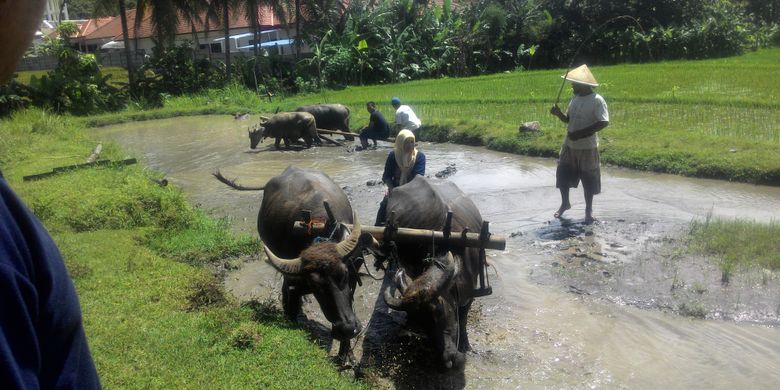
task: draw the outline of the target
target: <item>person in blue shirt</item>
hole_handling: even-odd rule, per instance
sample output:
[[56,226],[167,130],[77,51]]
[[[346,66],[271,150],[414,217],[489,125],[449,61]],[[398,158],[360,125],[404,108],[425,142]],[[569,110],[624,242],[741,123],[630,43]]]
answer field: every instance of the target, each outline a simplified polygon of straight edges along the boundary
[[405,184],[412,180],[416,175],[425,176],[426,158],[423,152],[417,150],[415,143],[416,140],[414,134],[409,130],[405,129],[400,131],[396,137],[394,150],[389,153],[385,163],[382,179],[387,188],[384,198],[380,204],[375,225],[380,226],[385,224],[386,216],[387,199],[394,188]]
[[[99,389],[101,385],[87,344],[77,295],[61,256],[54,242],[39,221],[13,192],[0,174],[0,385],[5,389]],[[43,0],[0,1],[0,35],[5,41],[0,47],[0,83],[5,82],[14,70],[19,57],[28,46],[40,21],[44,4]]]
[[364,150],[368,148],[368,141],[370,138],[373,142],[373,147],[376,148],[378,139],[384,140],[388,138],[390,133],[390,128],[382,113],[377,110],[375,102],[372,101],[367,103],[366,107],[369,114],[370,112],[369,125],[361,129],[359,137],[361,144],[361,150]]

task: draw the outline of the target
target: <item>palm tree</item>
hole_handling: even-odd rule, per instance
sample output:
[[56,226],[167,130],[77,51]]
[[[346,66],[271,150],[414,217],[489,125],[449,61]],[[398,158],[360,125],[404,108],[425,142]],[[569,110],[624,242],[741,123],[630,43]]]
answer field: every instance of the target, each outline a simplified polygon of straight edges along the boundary
[[136,7],[136,13],[135,26],[136,30],[139,29],[147,11],[151,13],[150,17],[156,49],[161,50],[173,42],[176,34],[179,18],[179,13],[174,0],[138,0]]
[[98,0],[95,4],[95,14],[112,9],[113,5],[117,4],[119,9],[123,40],[128,76],[128,87],[131,94],[133,93],[135,87],[134,68],[130,49],[129,38],[129,33],[126,14],[126,4],[125,0]]
[[239,0],[244,13],[250,24],[253,35],[253,53],[255,58],[258,58],[259,25],[260,27],[259,7],[265,3],[265,0]]
[[230,52],[230,36],[229,31],[230,27],[230,10],[237,8],[239,0],[211,0],[207,13],[211,17],[220,14],[222,16],[220,20],[223,24],[224,29],[225,51],[225,62],[227,79],[230,80],[232,76]]
[[196,25],[200,25],[203,24],[202,14],[208,8],[208,0],[174,0],[174,5],[183,20],[190,24],[194,47],[193,54],[193,60],[196,60],[196,56],[199,45],[199,41],[197,33]]

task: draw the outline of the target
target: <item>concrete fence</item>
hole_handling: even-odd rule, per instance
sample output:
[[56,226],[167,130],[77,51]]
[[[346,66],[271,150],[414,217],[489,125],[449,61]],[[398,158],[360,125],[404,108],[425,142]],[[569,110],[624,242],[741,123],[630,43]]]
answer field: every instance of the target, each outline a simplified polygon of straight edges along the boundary
[[[58,60],[54,57],[46,56],[38,56],[34,57],[27,57],[20,60],[15,71],[51,70],[56,68]],[[95,53],[99,64],[106,67],[118,67],[127,68],[127,63],[125,55],[122,51],[111,51]],[[206,51],[199,51],[195,54],[197,59],[210,59],[213,61],[225,62],[225,53],[212,53],[210,54]],[[131,58],[134,65],[138,66],[144,63],[146,59],[145,55],[137,54]],[[252,52],[232,52],[231,58],[246,56],[252,56]],[[285,58],[291,58],[290,54],[285,56]]]

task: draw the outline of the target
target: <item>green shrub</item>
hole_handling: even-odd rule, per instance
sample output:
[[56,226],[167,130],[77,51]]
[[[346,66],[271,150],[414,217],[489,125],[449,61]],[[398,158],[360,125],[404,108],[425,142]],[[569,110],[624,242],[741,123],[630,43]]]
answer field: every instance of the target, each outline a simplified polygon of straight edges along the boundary
[[0,84],[0,118],[5,117],[18,110],[29,106],[31,102],[30,97],[30,92],[28,87],[14,79],[4,84]]
[[137,69],[135,94],[137,98],[153,105],[162,105],[165,95],[177,96],[194,93],[211,88],[220,88],[226,83],[226,74],[224,66],[221,62],[212,62],[206,59],[194,60],[193,50],[189,41],[163,50],[156,50],[153,56],[145,63]]

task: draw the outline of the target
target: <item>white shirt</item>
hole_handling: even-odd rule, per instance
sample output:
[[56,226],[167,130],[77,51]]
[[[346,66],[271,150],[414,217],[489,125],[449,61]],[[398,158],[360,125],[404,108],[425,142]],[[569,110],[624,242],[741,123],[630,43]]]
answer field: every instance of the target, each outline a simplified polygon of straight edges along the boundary
[[[596,93],[592,93],[585,96],[575,95],[569,104],[567,114],[569,118],[568,129],[569,133],[582,129],[601,121],[609,121],[609,115],[606,103],[602,96]],[[576,140],[571,140],[568,136],[565,141],[566,145],[573,149],[591,149],[598,148],[598,138],[597,133],[588,137]]]
[[413,131],[417,129],[421,126],[421,121],[419,119],[408,105],[400,105],[395,114],[395,123],[403,126],[401,127]]

